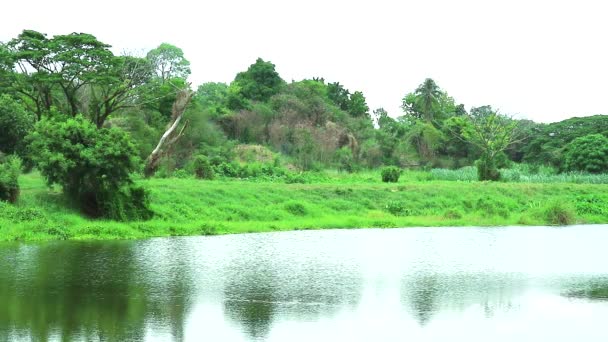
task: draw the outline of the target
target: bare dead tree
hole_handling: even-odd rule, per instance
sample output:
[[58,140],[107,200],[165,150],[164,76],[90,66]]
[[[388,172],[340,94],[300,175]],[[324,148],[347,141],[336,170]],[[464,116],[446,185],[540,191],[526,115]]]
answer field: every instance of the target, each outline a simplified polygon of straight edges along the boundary
[[146,178],[153,176],[160,164],[162,157],[166,155],[171,148],[179,139],[183,134],[188,124],[186,121],[179,130],[178,128],[183,118],[184,113],[194,94],[188,87],[179,91],[172,108],[172,119],[163,135],[161,137],[156,147],[147,158],[144,170],[144,174]]

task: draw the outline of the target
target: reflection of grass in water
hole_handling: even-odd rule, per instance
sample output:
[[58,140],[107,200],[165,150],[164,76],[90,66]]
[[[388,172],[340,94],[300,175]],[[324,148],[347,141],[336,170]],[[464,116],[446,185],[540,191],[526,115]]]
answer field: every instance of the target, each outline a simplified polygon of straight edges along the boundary
[[583,298],[595,300],[608,300],[608,283],[604,283],[600,284],[593,284],[586,287],[587,288],[571,290],[565,293],[565,297],[578,298]]

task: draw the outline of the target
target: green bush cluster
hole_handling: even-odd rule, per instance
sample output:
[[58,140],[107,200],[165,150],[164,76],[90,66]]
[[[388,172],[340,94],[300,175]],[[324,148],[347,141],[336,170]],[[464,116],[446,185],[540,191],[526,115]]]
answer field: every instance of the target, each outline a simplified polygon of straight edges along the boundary
[[4,157],[0,152],[0,201],[6,201],[14,204],[18,199],[20,189],[18,179],[21,172],[21,160],[15,156]]
[[209,160],[206,156],[202,155],[197,155],[194,159],[193,163],[194,171],[196,178],[201,179],[205,179],[210,180],[214,178],[215,174],[213,169]]
[[58,115],[54,118],[44,119],[37,123],[35,130],[29,137],[32,157],[41,173],[46,179],[48,185],[57,184],[61,186],[65,195],[88,216],[124,220],[147,219],[152,216],[149,206],[147,192],[142,188],[134,186],[130,174],[138,169],[137,151],[126,133],[117,129],[99,129],[88,120],[81,116],[66,118]]
[[546,218],[547,222],[554,225],[569,225],[575,223],[576,219],[576,212],[574,208],[569,204],[558,201],[555,201],[550,203],[546,206],[544,211]]
[[401,173],[400,169],[394,166],[388,166],[390,167],[386,167],[381,170],[381,177],[383,182],[390,182],[394,183],[398,182]]
[[600,134],[589,134],[575,139],[565,147],[563,167],[565,171],[581,171],[591,173],[600,173],[608,171],[608,138]]

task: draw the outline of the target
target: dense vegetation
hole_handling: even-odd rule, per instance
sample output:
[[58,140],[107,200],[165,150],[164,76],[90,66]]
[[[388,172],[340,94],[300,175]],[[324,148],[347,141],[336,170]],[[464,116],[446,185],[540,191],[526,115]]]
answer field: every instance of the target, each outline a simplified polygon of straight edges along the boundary
[[[416,212],[415,205],[377,188],[378,195],[364,185],[371,182],[404,182],[404,169],[423,169],[421,180],[480,180],[516,182],[570,182],[605,183],[603,174],[608,168],[608,117],[600,115],[547,124],[515,119],[484,105],[467,110],[431,79],[423,80],[420,86],[402,97],[402,113],[390,115],[382,108],[370,110],[362,91],[351,91],[337,81],[329,82],[320,77],[288,82],[282,79],[274,64],[259,58],[228,84],[209,82],[192,89],[187,80],[191,65],[179,48],[165,42],[142,57],[114,54],[108,45],[85,33],[50,36],[27,29],[15,38],[0,45],[0,200],[15,203],[16,207],[1,206],[9,216],[44,204],[31,198],[51,196],[56,209],[77,210],[88,217],[130,222],[171,222],[163,213],[156,185],[170,186],[174,182],[164,183],[159,178],[191,178],[182,191],[198,191],[212,197],[210,190],[252,200],[224,181],[235,178],[247,180],[247,184],[268,183],[278,184],[343,182],[350,179],[370,198],[383,194],[402,204],[386,204],[392,216]],[[51,188],[56,184],[62,192],[34,187],[19,200],[19,171],[38,173],[21,177],[36,185],[40,174]],[[317,226],[369,226],[376,221],[351,218],[348,224],[313,216]],[[288,203],[295,213],[303,213],[298,222],[280,226],[315,227],[306,221],[307,204]],[[475,224],[488,224],[487,220],[475,220],[455,203],[452,217],[467,217]],[[199,217],[183,216],[197,223],[210,218],[203,213],[208,208],[198,208]],[[433,215],[444,217],[446,206],[436,201]],[[544,223],[538,219],[508,220],[495,223]],[[566,208],[556,208],[572,217],[588,215]],[[11,229],[10,238],[25,238],[27,228],[21,233]],[[213,210],[227,204],[219,200],[206,203]],[[45,227],[54,227],[54,219],[42,214]],[[344,177],[326,177],[330,169],[343,173]],[[4,217],[0,230],[16,223]],[[273,219],[254,216],[251,220],[267,223]],[[353,210],[362,198],[346,206],[342,209]],[[599,223],[605,213],[585,221]],[[443,224],[431,219],[410,222]],[[411,221],[399,219],[391,223],[406,225]],[[424,190],[416,188],[416,196],[424,196]],[[254,190],[262,197],[263,187]],[[142,175],[153,180],[139,180]]]

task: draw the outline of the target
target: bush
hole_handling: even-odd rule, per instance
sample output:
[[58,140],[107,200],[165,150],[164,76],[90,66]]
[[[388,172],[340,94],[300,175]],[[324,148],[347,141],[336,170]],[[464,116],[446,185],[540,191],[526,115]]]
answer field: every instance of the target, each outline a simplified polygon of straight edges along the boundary
[[287,211],[291,214],[297,216],[304,216],[308,214],[308,210],[305,205],[301,203],[296,201],[292,201],[285,204],[284,208]]
[[194,159],[194,171],[196,178],[201,179],[205,179],[210,180],[214,178],[215,176],[213,169],[209,160],[206,156],[202,155],[197,155]]
[[44,119],[37,124],[35,130],[29,137],[32,157],[41,173],[46,179],[48,185],[60,184],[65,195],[87,215],[93,217],[102,217],[119,220],[146,219],[153,215],[148,206],[148,198],[145,190],[134,186],[130,174],[137,169],[137,151],[126,133],[114,128],[99,128],[81,116],[66,119],[57,117]]
[[21,161],[18,157],[14,156],[5,157],[0,154],[0,201],[6,201],[14,204],[18,199],[19,195],[19,187],[18,178],[21,172]]
[[555,225],[569,225],[574,223],[576,219],[576,213],[572,206],[557,201],[548,205],[545,209],[545,215],[548,223]]
[[412,215],[411,210],[407,209],[405,204],[404,202],[396,201],[389,201],[386,206],[386,210],[390,213],[395,216],[407,216]]
[[478,179],[481,181],[496,181],[500,180],[500,172],[498,168],[496,160],[484,155],[480,159],[476,161],[477,172],[478,174]]
[[582,171],[592,173],[600,173],[608,171],[608,138],[600,134],[592,134],[577,138],[576,138],[565,147],[563,169],[567,171]]
[[401,173],[400,169],[394,166],[390,166],[382,169],[381,172],[382,181],[385,182],[390,182],[394,183],[398,182]]

